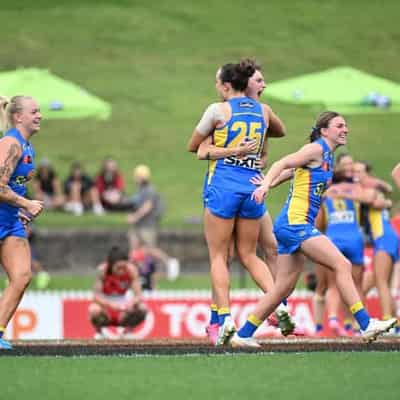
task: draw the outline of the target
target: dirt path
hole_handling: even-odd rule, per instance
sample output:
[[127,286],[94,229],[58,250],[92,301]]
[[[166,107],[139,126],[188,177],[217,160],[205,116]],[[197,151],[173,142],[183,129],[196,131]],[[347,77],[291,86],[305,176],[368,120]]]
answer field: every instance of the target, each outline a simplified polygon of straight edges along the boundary
[[48,341],[19,341],[13,342],[15,348],[11,351],[0,351],[0,356],[93,356],[100,355],[104,356],[121,355],[127,356],[134,355],[179,355],[202,354],[208,355],[217,354],[252,353],[291,352],[318,352],[325,351],[329,352],[372,351],[400,351],[400,337],[384,338],[370,344],[365,344],[360,338],[342,339],[322,339],[300,338],[271,339],[260,341],[262,348],[258,349],[233,349],[229,347],[215,347],[203,340],[154,340],[150,341],[126,340],[70,340]]

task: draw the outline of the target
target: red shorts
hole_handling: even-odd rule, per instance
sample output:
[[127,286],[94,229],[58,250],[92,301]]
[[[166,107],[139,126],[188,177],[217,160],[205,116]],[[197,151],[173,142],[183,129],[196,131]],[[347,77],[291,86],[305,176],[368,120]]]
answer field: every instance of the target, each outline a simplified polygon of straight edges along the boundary
[[105,307],[105,312],[110,322],[110,325],[114,325],[119,326],[125,313],[125,311],[121,311],[113,309],[107,307],[106,309]]

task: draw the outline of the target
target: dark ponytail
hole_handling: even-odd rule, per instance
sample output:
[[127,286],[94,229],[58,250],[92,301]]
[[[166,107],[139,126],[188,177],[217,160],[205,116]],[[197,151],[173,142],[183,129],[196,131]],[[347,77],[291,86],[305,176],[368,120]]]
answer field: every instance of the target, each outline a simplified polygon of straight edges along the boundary
[[254,63],[250,60],[246,59],[237,64],[225,64],[221,69],[219,77],[222,83],[230,83],[233,89],[237,91],[242,92],[247,88],[249,79],[256,71]]
[[313,142],[317,140],[321,137],[321,130],[322,128],[326,128],[328,127],[331,120],[336,117],[340,116],[340,114],[336,112],[331,111],[327,111],[320,114],[315,124],[312,128],[311,134],[310,134],[309,138],[310,142]]
[[256,59],[248,58],[244,58],[240,60],[240,63],[246,63],[254,67],[255,71],[262,71],[262,69],[261,65]]

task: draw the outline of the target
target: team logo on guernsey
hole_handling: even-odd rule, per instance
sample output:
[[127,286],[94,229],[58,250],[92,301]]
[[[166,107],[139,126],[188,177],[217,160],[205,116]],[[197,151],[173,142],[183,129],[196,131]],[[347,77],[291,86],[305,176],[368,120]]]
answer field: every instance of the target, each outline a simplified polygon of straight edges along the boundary
[[250,102],[246,101],[243,101],[239,103],[239,107],[242,108],[254,108],[254,104]]
[[22,159],[22,163],[26,164],[30,164],[32,163],[32,159],[31,155],[27,154],[29,155],[25,155]]
[[32,170],[28,172],[27,176],[17,176],[15,179],[15,183],[19,185],[22,185],[29,181],[34,176],[35,172],[35,170]]

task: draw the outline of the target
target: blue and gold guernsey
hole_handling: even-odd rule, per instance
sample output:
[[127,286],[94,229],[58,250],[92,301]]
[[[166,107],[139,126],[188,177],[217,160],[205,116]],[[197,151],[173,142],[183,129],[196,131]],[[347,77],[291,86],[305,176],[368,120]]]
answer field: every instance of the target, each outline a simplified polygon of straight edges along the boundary
[[302,167],[296,168],[286,203],[277,217],[274,224],[274,232],[278,241],[278,254],[290,254],[298,250],[302,242],[311,237],[321,235],[314,225],[315,219],[319,211],[322,199],[322,195],[327,187],[331,183],[333,172],[333,154],[324,139],[321,138],[312,143],[318,143],[322,148],[322,164],[316,167]]
[[363,264],[364,243],[360,223],[360,204],[354,201],[347,199],[332,199],[328,197],[323,200],[322,205],[326,227],[325,233],[342,253],[348,258],[353,265],[362,266]]
[[[10,136],[15,138],[19,143],[23,151],[9,180],[8,186],[16,193],[21,196],[26,196],[26,182],[32,178],[34,174],[34,158],[35,154],[34,150],[29,142],[25,140],[21,134],[16,128],[12,128],[5,133],[4,136]],[[18,216],[19,208],[4,202],[0,202],[0,240],[3,240],[5,237],[10,236],[26,237],[25,230]]]
[[249,180],[260,173],[256,163],[262,153],[267,129],[261,104],[249,97],[241,97],[228,100],[231,108],[231,118],[223,126],[216,129],[213,134],[213,142],[216,147],[235,147],[246,138],[257,140],[257,148],[255,152],[242,157],[230,156],[223,159],[210,161],[207,174],[208,178],[205,187],[205,205],[213,214],[222,218],[233,218],[237,216],[243,218],[256,219],[261,217],[265,211],[265,204],[258,204],[250,197],[255,187]]
[[369,235],[373,244],[374,253],[381,251],[383,251],[390,255],[394,263],[399,260],[399,239],[390,222],[390,218],[388,210],[384,209],[380,210],[368,206],[367,215],[367,232]]

